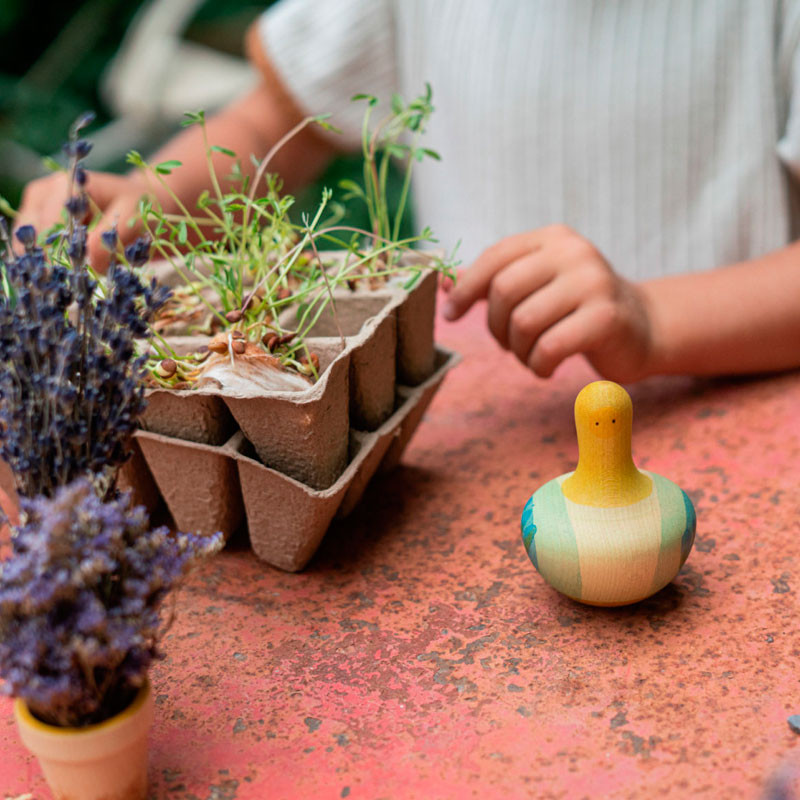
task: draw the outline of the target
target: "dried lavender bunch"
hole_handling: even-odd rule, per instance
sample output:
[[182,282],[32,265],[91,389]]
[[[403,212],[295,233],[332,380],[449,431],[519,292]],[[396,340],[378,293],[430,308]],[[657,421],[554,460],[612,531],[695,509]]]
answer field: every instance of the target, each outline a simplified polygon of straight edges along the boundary
[[[141,282],[133,269],[147,262],[150,242],[143,238],[124,250],[126,266],[113,258],[107,279],[100,288],[86,264],[86,227],[83,222],[89,209],[85,191],[86,175],[81,163],[91,147],[84,139],[77,139],[74,126],[72,140],[67,146],[76,193],[68,201],[69,226],[47,242],[46,249],[38,246],[35,229],[22,225],[15,233],[25,252],[17,257],[9,246],[0,263],[0,454],[15,474],[18,491],[24,496],[52,495],[55,489],[82,475],[91,476],[100,495],[107,493],[117,466],[127,458],[127,442],[145,405],[143,381],[145,358],[137,356],[136,340],[148,335],[148,323],[169,298],[169,290]],[[117,248],[115,231],[102,235],[113,255]]]
[[222,534],[204,538],[191,534],[171,535],[165,527],[150,531],[144,508],[130,508],[127,495],[103,504],[86,479],[80,479],[56,491],[54,498],[23,499],[22,506],[27,522],[13,532],[13,555],[0,566],[0,674],[5,680],[3,692],[23,699],[34,714],[49,724],[77,727],[106,719],[124,708],[144,681],[152,660],[161,656],[157,645],[165,629],[161,616],[162,601],[196,557],[210,554],[222,547]]

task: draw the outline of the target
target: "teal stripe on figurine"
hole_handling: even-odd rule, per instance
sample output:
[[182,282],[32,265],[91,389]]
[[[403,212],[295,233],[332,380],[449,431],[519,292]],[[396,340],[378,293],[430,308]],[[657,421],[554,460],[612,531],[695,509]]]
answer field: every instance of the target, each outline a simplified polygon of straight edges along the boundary
[[575,471],[549,481],[533,494],[523,510],[521,523],[523,543],[534,566],[551,587],[580,602],[604,607],[635,603],[659,591],[675,577],[688,556],[695,538],[696,516],[691,501],[682,489],[662,476],[635,468],[631,454],[632,404],[629,395],[621,386],[607,380],[588,384],[576,397],[575,417],[580,457]]

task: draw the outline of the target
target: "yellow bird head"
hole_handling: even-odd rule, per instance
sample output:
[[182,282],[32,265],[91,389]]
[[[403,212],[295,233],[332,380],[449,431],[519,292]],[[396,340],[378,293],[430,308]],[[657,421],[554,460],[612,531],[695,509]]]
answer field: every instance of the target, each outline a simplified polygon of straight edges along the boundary
[[575,400],[575,419],[579,450],[579,462],[574,474],[563,483],[564,494],[574,502],[605,507],[625,505],[641,500],[651,492],[651,481],[634,466],[631,453],[631,443],[633,408],[630,396],[622,386],[610,381],[596,381],[583,388]]

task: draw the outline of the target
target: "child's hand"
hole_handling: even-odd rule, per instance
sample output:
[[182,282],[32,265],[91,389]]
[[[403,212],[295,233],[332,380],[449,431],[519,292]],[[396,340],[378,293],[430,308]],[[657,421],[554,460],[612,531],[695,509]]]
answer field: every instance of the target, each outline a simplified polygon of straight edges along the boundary
[[[101,211],[102,217],[99,222],[89,233],[87,244],[89,259],[94,268],[104,270],[109,262],[109,254],[101,242],[101,234],[116,224],[120,241],[123,246],[132,242],[142,232],[138,226],[129,226],[129,221],[136,218],[139,200],[146,192],[144,185],[137,175],[122,176],[107,173],[89,172],[86,190],[93,204],[93,212]],[[61,215],[68,197],[69,187],[68,174],[61,172],[38,179],[28,184],[23,192],[22,203],[13,225],[14,229],[26,224],[32,224],[40,235],[61,219]]]
[[599,373],[607,378],[623,382],[633,381],[647,374],[652,345],[651,319],[645,295],[637,286],[617,276],[601,253],[588,241],[567,227],[558,225],[506,238],[484,251],[450,291],[444,314],[447,319],[457,320],[479,299],[488,299],[488,322],[491,332],[503,347],[509,349],[538,375],[548,378],[565,357],[582,352]]

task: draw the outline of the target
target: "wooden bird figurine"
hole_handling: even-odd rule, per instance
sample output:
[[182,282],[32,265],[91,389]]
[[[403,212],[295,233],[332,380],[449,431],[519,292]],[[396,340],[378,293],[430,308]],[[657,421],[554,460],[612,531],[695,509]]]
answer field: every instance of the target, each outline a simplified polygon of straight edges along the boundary
[[696,515],[690,499],[680,487],[660,475],[637,469],[631,456],[632,402],[624,388],[610,381],[597,381],[583,388],[574,403],[579,452],[578,468],[541,486],[526,503],[521,522],[523,541],[533,565],[550,585],[571,598],[584,603],[603,606],[625,605],[647,598],[668,584],[677,574],[691,550],[695,535]]

